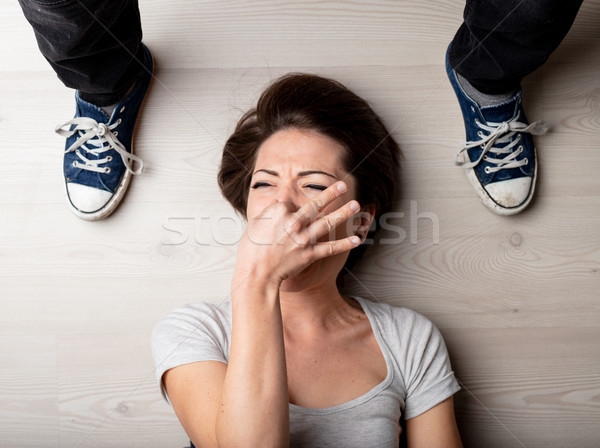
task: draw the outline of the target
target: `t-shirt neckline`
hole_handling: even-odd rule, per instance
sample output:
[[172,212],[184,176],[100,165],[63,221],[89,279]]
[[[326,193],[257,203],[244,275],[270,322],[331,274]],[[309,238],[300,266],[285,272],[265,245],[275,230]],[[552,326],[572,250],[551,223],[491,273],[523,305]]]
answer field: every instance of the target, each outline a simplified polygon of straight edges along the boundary
[[378,345],[382,353],[386,364],[387,374],[384,380],[362,395],[346,402],[328,407],[320,408],[309,408],[289,403],[289,407],[291,412],[316,415],[321,414],[329,414],[347,410],[363,404],[376,396],[390,385],[393,378],[393,370],[388,347],[382,337],[379,326],[370,308],[373,304],[365,299],[355,296],[349,296],[358,302],[368,319],[372,330]]

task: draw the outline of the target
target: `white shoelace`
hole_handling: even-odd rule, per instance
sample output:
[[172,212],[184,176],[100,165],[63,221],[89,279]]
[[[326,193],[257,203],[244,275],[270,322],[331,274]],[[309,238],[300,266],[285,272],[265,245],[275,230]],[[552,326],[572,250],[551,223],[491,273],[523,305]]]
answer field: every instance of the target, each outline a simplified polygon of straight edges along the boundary
[[[466,168],[471,168],[476,166],[483,160],[497,166],[486,166],[485,173],[493,173],[504,169],[517,168],[527,164],[528,162],[527,158],[516,160],[523,150],[522,145],[513,151],[514,146],[518,144],[521,139],[520,134],[511,142],[511,138],[517,133],[529,133],[533,135],[539,135],[544,134],[548,131],[549,127],[544,121],[537,121],[528,125],[517,121],[520,115],[519,113],[514,119],[500,123],[490,122],[484,124],[475,119],[476,126],[489,133],[485,136],[481,130],[476,133],[482,140],[470,142],[465,142],[463,148],[456,154],[454,164]],[[475,161],[468,162],[464,152],[477,146],[481,146],[483,149],[479,158]],[[497,157],[491,157],[486,154],[491,153],[500,155],[509,154],[503,158]],[[497,143],[509,143],[501,148],[493,146]]]
[[[143,164],[142,159],[127,151],[121,142],[117,139],[118,131],[112,131],[121,124],[121,119],[109,126],[103,123],[99,123],[95,120],[88,117],[78,117],[70,120],[62,125],[57,126],[55,130],[58,134],[64,137],[69,138],[77,133],[80,137],[64,152],[67,153],[75,151],[81,162],[78,160],[73,162],[73,166],[86,170],[102,173],[110,173],[110,167],[100,167],[99,165],[112,161],[112,156],[108,156],[100,159],[88,159],[85,155],[90,154],[100,157],[102,153],[114,149],[121,157],[125,166],[129,172],[136,175],[141,173],[143,169]],[[132,161],[137,163],[137,169],[133,170],[131,166]],[[72,130],[70,126],[74,126]]]

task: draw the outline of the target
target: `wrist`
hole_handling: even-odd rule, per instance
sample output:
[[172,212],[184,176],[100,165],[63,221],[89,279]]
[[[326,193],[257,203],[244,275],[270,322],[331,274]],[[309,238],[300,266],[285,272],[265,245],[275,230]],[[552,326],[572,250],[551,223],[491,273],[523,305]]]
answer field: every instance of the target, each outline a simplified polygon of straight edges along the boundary
[[278,299],[281,282],[276,280],[267,275],[255,272],[249,272],[236,272],[232,281],[231,290],[231,296],[233,301],[237,297],[249,297],[249,296]]

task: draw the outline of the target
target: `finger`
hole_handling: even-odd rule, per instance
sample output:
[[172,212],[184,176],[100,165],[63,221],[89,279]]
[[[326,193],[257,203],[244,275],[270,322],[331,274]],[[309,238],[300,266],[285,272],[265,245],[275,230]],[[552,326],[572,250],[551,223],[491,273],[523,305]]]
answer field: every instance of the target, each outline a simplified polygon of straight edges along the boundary
[[298,217],[305,222],[314,219],[326,207],[332,202],[344,194],[348,189],[347,185],[342,181],[338,181],[327,188],[305,204],[296,212]]
[[310,241],[315,241],[322,236],[330,233],[338,226],[353,216],[360,210],[360,206],[358,202],[354,200],[350,201],[340,208],[320,218],[311,224],[307,229],[307,235]]
[[361,239],[357,236],[353,235],[339,240],[337,240],[319,243],[313,246],[313,252],[315,260],[339,254],[345,252],[349,251],[360,245]]

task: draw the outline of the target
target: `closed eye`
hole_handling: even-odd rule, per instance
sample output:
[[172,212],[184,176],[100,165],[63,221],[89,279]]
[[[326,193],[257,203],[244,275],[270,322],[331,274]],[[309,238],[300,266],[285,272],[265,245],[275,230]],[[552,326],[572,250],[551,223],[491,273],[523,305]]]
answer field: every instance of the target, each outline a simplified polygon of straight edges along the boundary
[[319,190],[322,191],[326,189],[327,187],[322,185],[314,184],[309,184],[305,186],[308,188]]
[[251,188],[256,189],[262,187],[264,187],[271,186],[271,185],[265,182],[256,182],[255,184],[251,186]]

